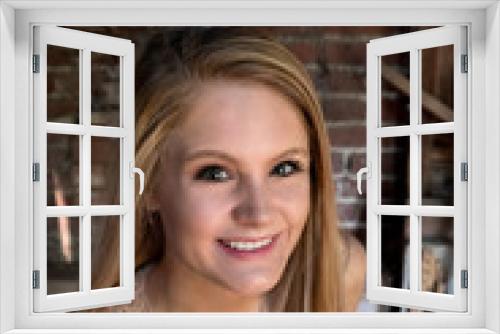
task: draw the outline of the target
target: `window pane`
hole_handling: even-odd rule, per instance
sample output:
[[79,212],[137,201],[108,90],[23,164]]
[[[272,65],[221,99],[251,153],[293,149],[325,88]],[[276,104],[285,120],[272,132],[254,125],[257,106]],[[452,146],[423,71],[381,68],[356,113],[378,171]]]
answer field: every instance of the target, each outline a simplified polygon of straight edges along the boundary
[[47,134],[47,206],[57,206],[80,205],[79,192],[79,136],[73,135]]
[[421,137],[422,151],[422,205],[435,205],[454,206],[454,177],[453,164],[454,166],[453,153],[454,146],[453,139],[453,134],[439,134],[437,135],[426,135]]
[[120,205],[120,147],[121,138],[91,137],[91,183],[91,205]]
[[92,278],[91,289],[96,289],[107,288],[116,286],[120,286],[120,216],[95,216],[91,218],[91,250]]
[[388,126],[409,125],[410,121],[410,99],[409,95],[410,89],[410,52],[400,53],[381,57],[381,87],[382,91],[381,98],[381,126]]
[[384,205],[405,205],[409,204],[409,165],[410,141],[408,136],[399,137],[383,138],[381,140],[381,204]]
[[453,294],[453,248],[454,240],[453,235],[454,229],[453,218],[449,217],[421,217],[422,227],[422,275],[421,290],[431,292]]
[[79,80],[80,76],[79,71],[79,50],[51,45],[47,45],[47,121],[54,122],[78,124],[80,120],[79,117]]
[[54,294],[79,291],[79,217],[57,217],[57,218],[47,218],[47,294]]
[[112,126],[116,127],[120,127],[120,58],[116,56],[92,52],[91,55],[91,87],[92,92],[91,103],[91,121],[92,125]]
[[450,122],[453,121],[453,102],[454,96],[453,92],[454,86],[454,68],[453,45],[444,46],[426,49],[421,50],[422,82],[422,96],[421,100],[422,106],[422,123]]
[[409,228],[409,217],[405,216],[380,216],[381,222],[381,285],[387,287],[409,289],[409,273],[408,262]]

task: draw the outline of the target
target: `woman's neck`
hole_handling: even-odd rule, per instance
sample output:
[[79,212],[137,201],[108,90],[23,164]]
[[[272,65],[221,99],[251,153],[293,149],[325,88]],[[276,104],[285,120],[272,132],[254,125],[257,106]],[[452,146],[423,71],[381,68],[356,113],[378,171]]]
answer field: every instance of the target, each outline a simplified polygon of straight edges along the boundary
[[175,258],[170,257],[164,259],[153,267],[146,279],[146,297],[152,308],[156,312],[257,312],[266,310],[264,298],[257,296],[241,296],[213,281],[208,278],[194,272],[185,264]]

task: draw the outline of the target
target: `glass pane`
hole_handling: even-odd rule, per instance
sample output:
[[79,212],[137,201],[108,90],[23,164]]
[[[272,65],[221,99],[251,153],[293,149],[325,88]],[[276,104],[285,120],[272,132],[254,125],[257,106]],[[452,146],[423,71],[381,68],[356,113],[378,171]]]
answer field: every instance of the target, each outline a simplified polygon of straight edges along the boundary
[[453,102],[454,96],[453,92],[454,86],[454,68],[453,45],[449,45],[421,50],[422,82],[422,97],[421,101],[422,105],[422,123],[450,122],[453,121]]
[[79,136],[73,135],[47,134],[47,206],[57,206],[80,205],[79,192]]
[[426,135],[421,137],[422,151],[422,205],[435,205],[454,206],[454,188],[453,151],[454,147],[453,142],[453,134],[439,134],[437,135]]
[[120,138],[92,137],[91,142],[91,205],[120,205]]
[[78,124],[80,120],[79,117],[79,76],[80,78],[79,69],[79,50],[51,45],[47,45],[47,121],[54,122]]
[[112,126],[116,127],[120,127],[120,58],[116,56],[92,52],[91,57],[91,120],[92,125]]
[[57,218],[47,218],[47,294],[54,294],[79,291],[79,217],[57,217]]
[[453,248],[454,240],[453,236],[454,228],[453,218],[449,217],[421,217],[422,227],[422,275],[421,290],[431,292],[453,294]]
[[409,205],[409,166],[410,140],[408,136],[399,137],[381,138],[381,202],[382,205]]
[[381,222],[381,285],[387,287],[409,289],[409,265],[408,261],[409,257],[408,251],[409,241],[409,232],[410,218],[406,216],[380,216]]
[[381,57],[381,126],[392,126],[409,125],[410,121],[410,52],[400,53]]
[[99,289],[120,286],[120,216],[95,216],[91,218],[91,254],[92,276],[91,289]]

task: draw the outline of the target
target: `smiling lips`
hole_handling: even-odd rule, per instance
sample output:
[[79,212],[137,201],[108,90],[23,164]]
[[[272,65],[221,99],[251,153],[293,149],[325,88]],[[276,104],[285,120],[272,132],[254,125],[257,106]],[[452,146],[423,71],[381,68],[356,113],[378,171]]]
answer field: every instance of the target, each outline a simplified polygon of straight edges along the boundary
[[234,255],[239,254],[244,254],[261,253],[270,249],[273,245],[277,235],[261,238],[252,238],[225,239],[219,239],[218,241],[224,248],[227,251]]

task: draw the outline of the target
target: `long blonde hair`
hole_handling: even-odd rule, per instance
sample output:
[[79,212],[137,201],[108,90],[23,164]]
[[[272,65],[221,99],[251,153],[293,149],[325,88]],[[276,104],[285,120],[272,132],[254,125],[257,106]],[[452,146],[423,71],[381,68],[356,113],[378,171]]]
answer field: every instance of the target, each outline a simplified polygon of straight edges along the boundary
[[267,296],[269,311],[288,312],[329,312],[342,311],[343,297],[343,275],[340,268],[340,241],[337,223],[334,192],[332,184],[329,141],[322,116],[321,106],[312,81],[302,63],[286,48],[268,37],[228,28],[184,28],[167,36],[159,34],[150,43],[150,48],[145,51],[147,59],[137,71],[139,83],[136,110],[137,114],[136,131],[136,165],[146,173],[145,195],[136,198],[136,267],[139,268],[162,257],[164,251],[162,226],[159,215],[149,210],[144,199],[153,192],[157,183],[160,155],[170,132],[190,108],[191,97],[208,80],[237,80],[263,84],[279,92],[291,100],[301,111],[308,131],[311,156],[311,210],[302,235],[290,258],[282,278]]

